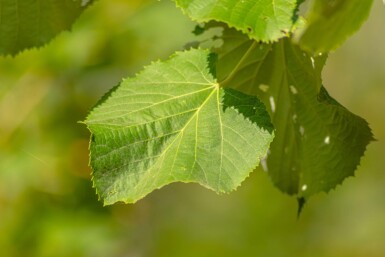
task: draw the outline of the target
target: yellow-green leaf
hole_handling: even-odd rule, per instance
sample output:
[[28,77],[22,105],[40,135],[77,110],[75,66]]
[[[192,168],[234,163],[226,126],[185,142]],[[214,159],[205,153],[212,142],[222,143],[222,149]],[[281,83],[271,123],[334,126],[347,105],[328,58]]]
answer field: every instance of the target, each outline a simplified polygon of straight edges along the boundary
[[134,202],[156,189],[173,182],[196,182],[217,192],[228,192],[235,189],[259,163],[260,158],[265,156],[273,135],[272,126],[267,112],[263,104],[254,96],[249,96],[231,89],[223,89],[213,76],[209,62],[211,56],[207,50],[192,50],[178,53],[166,62],[156,62],[147,67],[134,78],[127,79],[118,87],[107,95],[104,99],[90,114],[85,122],[92,133],[91,150],[91,162],[94,186],[106,205],[119,201]]
[[291,32],[293,26],[297,19],[296,15],[298,2],[297,0],[261,0],[257,1],[253,0],[175,0],[178,6],[188,15],[194,20],[201,22],[206,22],[212,20],[224,22],[248,35],[255,40],[267,42],[274,41],[286,36]]

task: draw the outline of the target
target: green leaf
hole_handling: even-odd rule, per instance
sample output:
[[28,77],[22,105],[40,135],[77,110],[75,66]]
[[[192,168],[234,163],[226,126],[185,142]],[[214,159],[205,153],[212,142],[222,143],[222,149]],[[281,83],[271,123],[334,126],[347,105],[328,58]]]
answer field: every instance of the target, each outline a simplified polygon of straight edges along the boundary
[[0,55],[14,55],[25,49],[42,46],[48,42],[63,30],[69,30],[74,22],[87,6],[91,4],[93,0],[86,1],[84,0],[0,0]]
[[234,27],[256,40],[265,42],[274,41],[288,35],[297,19],[296,13],[297,11],[297,0],[261,0],[257,1],[253,0],[175,0],[178,6],[188,15],[194,20],[200,22],[206,22],[213,20],[227,23],[230,27]]
[[351,113],[329,96],[321,81],[321,71],[326,59],[323,55],[314,59],[287,40],[283,40],[273,45],[260,44],[231,29],[225,29],[223,37],[225,44],[218,50],[219,58],[217,69],[218,79],[225,79],[225,86],[240,90],[245,93],[258,96],[268,107],[276,131],[274,140],[270,148],[270,152],[266,161],[263,165],[270,175],[275,185],[284,192],[302,197],[307,197],[321,191],[328,191],[338,185],[347,177],[353,175],[368,144],[372,139],[372,133],[365,120]]
[[106,97],[90,114],[85,122],[92,133],[91,150],[91,164],[93,171],[93,181],[98,193],[104,200],[104,204],[111,204],[118,201],[135,202],[154,190],[172,182],[196,182],[217,192],[228,192],[235,189],[258,164],[261,157],[265,156],[273,135],[269,116],[263,104],[255,97],[246,95],[231,89],[222,89],[211,73],[212,67],[208,63],[213,59],[207,50],[191,50],[178,53],[166,62],[157,62],[150,65],[134,78],[126,79]]
[[339,46],[351,35],[359,29],[368,16],[373,2],[373,0],[315,0],[312,8],[307,18],[308,22],[302,31],[298,31],[297,37],[302,48],[313,53],[320,53],[334,50]]

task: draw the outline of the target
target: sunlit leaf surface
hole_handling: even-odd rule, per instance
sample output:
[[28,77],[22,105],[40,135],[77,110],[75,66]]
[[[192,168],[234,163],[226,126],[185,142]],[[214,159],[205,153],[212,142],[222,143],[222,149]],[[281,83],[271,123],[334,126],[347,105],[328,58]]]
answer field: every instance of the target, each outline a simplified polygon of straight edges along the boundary
[[209,61],[211,57],[207,50],[191,50],[178,53],[166,62],[156,62],[147,67],[135,78],[127,79],[117,88],[108,94],[87,118],[86,123],[92,133],[91,150],[91,162],[94,185],[106,204],[111,204],[117,201],[134,202],[156,189],[173,182],[197,182],[206,187],[219,192],[228,192],[235,189],[259,163],[259,159],[265,156],[273,135],[269,116],[263,104],[255,97],[246,95],[231,89],[223,89],[210,72]]
[[266,42],[275,41],[280,38],[287,36],[292,29],[293,25],[296,21],[297,0],[262,0],[258,1],[252,0],[175,0],[178,6],[188,15],[193,19],[199,22],[206,22],[212,20],[224,22],[230,26],[242,31],[254,39]]

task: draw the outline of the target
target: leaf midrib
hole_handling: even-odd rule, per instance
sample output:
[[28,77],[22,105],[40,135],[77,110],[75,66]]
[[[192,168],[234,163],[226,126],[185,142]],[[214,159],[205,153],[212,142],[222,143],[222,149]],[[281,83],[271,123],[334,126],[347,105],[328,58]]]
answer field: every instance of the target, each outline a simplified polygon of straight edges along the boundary
[[[213,96],[216,92],[219,94],[219,84],[215,83],[210,87],[214,90],[206,97],[206,98],[202,103],[198,109],[196,111],[179,131],[177,135],[172,139],[171,140],[161,154],[151,157],[153,158],[157,158],[157,160],[149,167],[145,170],[136,174],[149,174],[152,169],[158,165],[160,159],[161,160],[162,160],[164,156],[174,144],[183,134],[185,130],[190,124],[195,117],[198,116],[201,110],[206,104]],[[175,154],[175,156],[174,161],[172,165],[172,170],[171,168],[170,173],[172,173],[178,154],[179,150],[179,145],[178,148]],[[132,163],[133,162],[129,162],[113,169],[118,169],[128,165]],[[219,109],[219,101],[217,105]],[[161,170],[161,166],[157,169]],[[119,178],[116,179],[119,180]],[[145,188],[145,186],[142,187]],[[222,144],[223,146],[223,141]]]

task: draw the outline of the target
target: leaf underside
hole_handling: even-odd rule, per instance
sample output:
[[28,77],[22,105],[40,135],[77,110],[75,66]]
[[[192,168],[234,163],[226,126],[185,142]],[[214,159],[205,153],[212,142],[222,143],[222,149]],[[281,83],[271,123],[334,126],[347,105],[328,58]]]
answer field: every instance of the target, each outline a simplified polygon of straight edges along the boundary
[[209,61],[211,57],[207,50],[192,50],[178,53],[166,62],[157,62],[150,65],[134,78],[127,79],[92,111],[85,122],[92,133],[91,150],[91,162],[94,186],[106,205],[119,201],[135,202],[154,190],[172,182],[196,182],[217,192],[228,192],[235,189],[259,163],[259,159],[265,156],[273,136],[272,126],[267,112],[263,104],[255,96],[249,96],[231,89],[223,89],[210,72]]
[[230,87],[248,94],[258,96],[268,107],[276,131],[274,140],[270,148],[268,157],[264,166],[273,180],[274,184],[284,192],[302,197],[308,197],[313,194],[335,188],[339,184],[347,177],[353,175],[368,144],[373,139],[371,131],[366,121],[350,112],[329,96],[321,81],[321,71],[326,60],[324,56],[313,58],[301,50],[287,39],[272,45],[260,44],[249,39],[244,35],[232,29],[225,29],[223,36],[224,45],[218,50],[219,59],[216,72],[219,79],[227,78],[225,86]]
[[258,41],[269,42],[276,41],[281,38],[287,36],[292,30],[293,26],[297,20],[296,14],[299,2],[296,0],[258,0],[260,1],[251,0],[175,0],[176,4],[189,16],[194,20],[200,22],[206,22],[212,20],[224,22],[248,35],[249,37]]
[[0,55],[14,55],[26,49],[30,48],[43,46],[58,34],[65,30],[69,30],[74,22],[87,6],[91,4],[93,0],[86,1],[82,0],[0,0]]

